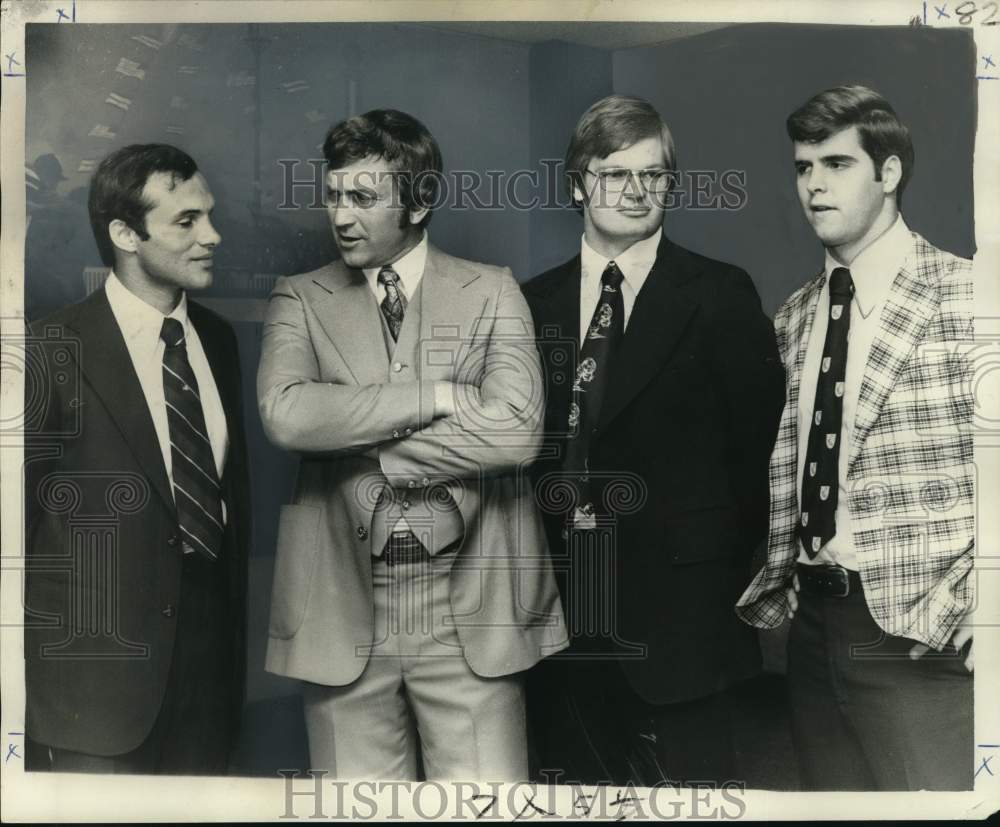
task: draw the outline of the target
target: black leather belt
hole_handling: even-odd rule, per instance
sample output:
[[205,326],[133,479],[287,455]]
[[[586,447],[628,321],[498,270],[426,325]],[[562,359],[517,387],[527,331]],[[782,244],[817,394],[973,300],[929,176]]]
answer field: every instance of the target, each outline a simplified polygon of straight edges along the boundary
[[801,591],[825,597],[843,598],[863,590],[858,572],[850,570],[838,565],[808,565],[800,563],[795,567]]
[[404,533],[393,533],[389,535],[383,550],[382,558],[387,566],[416,563],[428,560],[430,555],[427,550],[417,537],[411,532]]
[[[418,538],[411,532],[390,533],[383,550],[382,558],[387,566],[425,562],[432,556]],[[441,549],[437,554],[438,556],[457,551],[461,544],[461,539]]]

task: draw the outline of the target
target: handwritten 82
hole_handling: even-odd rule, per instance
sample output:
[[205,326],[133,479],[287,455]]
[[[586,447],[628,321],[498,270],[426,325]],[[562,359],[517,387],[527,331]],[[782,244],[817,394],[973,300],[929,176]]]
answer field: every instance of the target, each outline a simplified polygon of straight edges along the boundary
[[[925,10],[928,5],[932,5],[935,18],[925,22],[941,23],[942,21],[953,20],[962,25],[972,25],[976,20],[977,15],[984,15],[978,19],[979,25],[988,26],[997,26],[1000,20],[996,19],[998,10],[998,3],[991,0],[979,6],[971,0],[967,0],[949,10],[949,3],[937,4],[925,4]],[[929,16],[925,14],[925,18]]]

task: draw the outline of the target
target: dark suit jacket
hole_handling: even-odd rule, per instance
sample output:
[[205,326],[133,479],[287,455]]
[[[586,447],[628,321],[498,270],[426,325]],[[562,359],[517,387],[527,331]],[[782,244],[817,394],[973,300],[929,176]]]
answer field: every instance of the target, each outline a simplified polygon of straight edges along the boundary
[[[118,755],[140,745],[152,728],[162,702],[174,646],[181,582],[182,557],[178,520],[153,422],[122,336],[102,288],[78,304],[71,305],[34,324],[27,339],[25,484],[27,553],[25,659],[27,736],[45,745],[98,755]],[[249,494],[237,343],[231,327],[217,315],[189,300],[189,314],[211,367],[226,415],[230,443],[221,483],[228,514],[221,562],[226,568],[230,597],[229,638],[235,654],[232,687],[233,734],[237,733],[245,675],[245,606],[249,528]]]
[[[590,450],[591,477],[608,502],[617,533],[614,575],[617,636],[645,647],[645,656],[620,659],[631,686],[649,703],[676,702],[709,694],[759,669],[757,640],[736,620],[733,605],[750,577],[752,556],[767,529],[768,461],[784,400],[784,376],[771,323],[763,313],[753,283],[744,271],[683,249],[663,237],[655,264],[638,296],[618,353]],[[579,346],[580,257],[576,257],[522,286],[534,317],[547,381],[546,451],[535,467],[538,494],[545,499],[549,474],[560,474],[574,369],[566,354]],[[559,559],[566,514],[550,495],[543,509],[557,570],[565,568]],[[605,486],[618,479],[634,490],[633,502]],[[560,578],[568,619],[574,615],[564,578]]]

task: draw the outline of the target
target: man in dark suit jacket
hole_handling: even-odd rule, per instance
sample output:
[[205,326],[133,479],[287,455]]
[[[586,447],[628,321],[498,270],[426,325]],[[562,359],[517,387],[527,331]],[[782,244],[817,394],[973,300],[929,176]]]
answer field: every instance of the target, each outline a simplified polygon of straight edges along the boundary
[[89,200],[90,219],[104,260],[114,268],[102,290],[34,324],[27,340],[26,407],[26,539],[27,560],[25,656],[28,768],[64,771],[146,773],[224,773],[241,713],[245,667],[245,611],[249,502],[238,353],[234,332],[224,320],[186,298],[186,291],[211,285],[214,250],[221,241],[211,222],[212,196],[192,158],[168,145],[134,145],[115,152],[101,163],[92,181]]
[[597,102],[582,116],[567,152],[566,173],[573,199],[583,207],[584,231],[580,254],[522,287],[532,310],[547,378],[546,447],[536,467],[536,492],[544,509],[572,642],[570,649],[536,671],[530,696],[540,771],[564,771],[563,781],[725,781],[735,778],[730,717],[723,689],[759,669],[758,641],[735,621],[733,606],[767,522],[767,462],[783,400],[783,374],[772,329],[750,278],[743,270],[684,250],[661,234],[666,198],[675,166],[672,136],[654,108],[642,99],[615,95]]

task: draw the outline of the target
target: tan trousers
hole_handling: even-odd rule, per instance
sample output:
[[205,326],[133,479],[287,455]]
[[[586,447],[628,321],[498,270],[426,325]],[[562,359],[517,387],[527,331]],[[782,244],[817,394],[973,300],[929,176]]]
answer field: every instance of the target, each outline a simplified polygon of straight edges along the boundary
[[364,671],[352,684],[336,687],[305,683],[303,693],[312,770],[325,769],[335,778],[418,779],[418,749],[426,780],[454,779],[500,781],[526,780],[528,775],[523,675],[488,678],[479,677],[467,666],[452,619],[448,590],[453,551],[418,562],[387,566],[380,557],[373,559],[375,640]]

